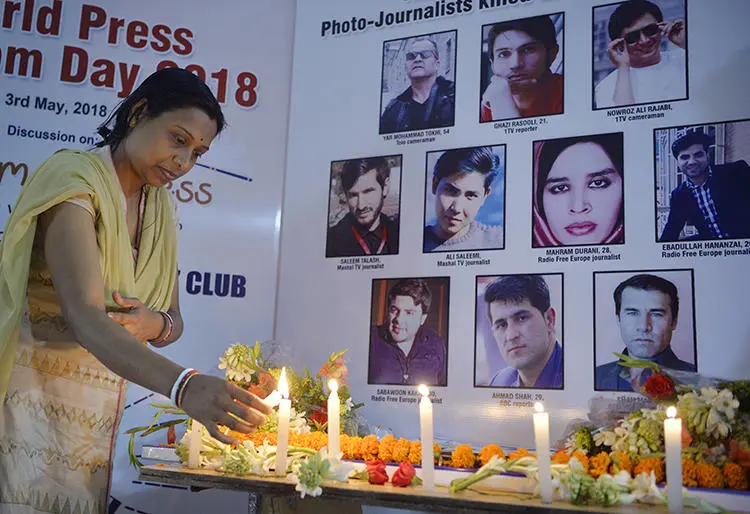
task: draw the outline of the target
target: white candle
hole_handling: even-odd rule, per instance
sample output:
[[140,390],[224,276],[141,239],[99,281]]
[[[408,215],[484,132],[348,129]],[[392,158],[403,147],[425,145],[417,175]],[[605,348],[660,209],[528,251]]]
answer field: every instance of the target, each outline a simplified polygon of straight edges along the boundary
[[418,390],[422,396],[419,406],[420,422],[420,435],[422,454],[422,475],[423,487],[426,491],[430,492],[434,490],[434,470],[433,435],[433,408],[432,403],[429,398],[429,389],[423,384],[418,386]]
[[200,469],[200,450],[202,446],[202,435],[203,427],[201,423],[193,419],[192,421],[190,437],[188,448],[189,449],[188,462],[188,467],[191,469]]
[[666,457],[666,472],[668,503],[669,512],[675,513],[682,512],[683,508],[682,487],[682,426],[681,419],[676,417],[677,410],[673,405],[667,408],[667,417],[664,422],[664,430]]
[[330,379],[328,385],[330,392],[327,405],[328,427],[328,452],[331,457],[338,458],[340,451],[340,401],[338,393],[338,385],[336,379]]
[[535,412],[533,415],[533,421],[538,468],[540,491],[540,495],[543,503],[551,503],[553,498],[553,491],[551,471],[550,443],[549,436],[549,414],[544,411],[544,405],[540,402],[536,402],[534,406]]
[[291,404],[285,372],[285,368],[282,368],[278,386],[278,390],[281,396],[279,404],[278,419],[277,446],[277,452],[275,466],[276,476],[286,476],[288,449],[288,440]]

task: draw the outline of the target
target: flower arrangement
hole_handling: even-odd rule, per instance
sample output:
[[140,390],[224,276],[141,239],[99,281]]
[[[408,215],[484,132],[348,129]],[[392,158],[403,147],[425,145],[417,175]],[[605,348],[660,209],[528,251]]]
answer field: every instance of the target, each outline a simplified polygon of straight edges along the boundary
[[561,463],[575,451],[586,455],[587,461],[580,466],[581,471],[593,479],[620,470],[631,471],[637,477],[644,473],[660,485],[665,481],[664,458],[665,447],[663,424],[667,405],[675,405],[683,422],[683,485],[687,487],[716,488],[747,490],[750,473],[750,384],[746,381],[730,381],[708,378],[695,373],[664,368],[653,362],[617,354],[624,369],[622,377],[627,377],[636,392],[640,392],[651,401],[651,405],[606,424],[580,426],[565,440],[566,449],[554,457]]

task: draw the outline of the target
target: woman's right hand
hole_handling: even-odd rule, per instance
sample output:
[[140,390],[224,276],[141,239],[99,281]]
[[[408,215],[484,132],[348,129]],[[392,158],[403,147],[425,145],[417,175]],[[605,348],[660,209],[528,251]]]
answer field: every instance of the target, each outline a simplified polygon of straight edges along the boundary
[[182,409],[192,418],[204,425],[212,437],[227,444],[237,444],[235,439],[222,433],[217,425],[221,424],[234,431],[245,433],[250,433],[266,422],[266,416],[272,412],[271,408],[255,395],[223,379],[208,375],[198,374],[190,379],[184,390],[181,405]]

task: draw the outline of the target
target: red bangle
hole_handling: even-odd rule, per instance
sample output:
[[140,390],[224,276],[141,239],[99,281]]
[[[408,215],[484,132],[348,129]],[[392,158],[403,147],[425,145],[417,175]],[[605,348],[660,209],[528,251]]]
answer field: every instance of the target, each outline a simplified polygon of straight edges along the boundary
[[173,331],[174,325],[173,319],[169,313],[164,311],[159,311],[159,313],[163,318],[165,323],[165,327],[160,335],[157,339],[149,340],[149,343],[154,344],[159,344],[167,341],[169,337]]
[[176,394],[176,400],[175,404],[178,408],[182,408],[182,401],[185,390],[190,379],[199,373],[195,370],[191,370],[191,371],[187,373],[179,385]]

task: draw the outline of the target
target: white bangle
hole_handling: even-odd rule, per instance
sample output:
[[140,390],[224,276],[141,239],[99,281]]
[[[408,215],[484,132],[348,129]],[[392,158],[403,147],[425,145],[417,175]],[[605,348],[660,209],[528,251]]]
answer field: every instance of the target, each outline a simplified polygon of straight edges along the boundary
[[184,380],[186,376],[195,371],[193,368],[185,368],[180,374],[174,383],[170,391],[170,399],[173,405],[177,406],[178,394],[181,388],[181,385]]

